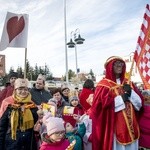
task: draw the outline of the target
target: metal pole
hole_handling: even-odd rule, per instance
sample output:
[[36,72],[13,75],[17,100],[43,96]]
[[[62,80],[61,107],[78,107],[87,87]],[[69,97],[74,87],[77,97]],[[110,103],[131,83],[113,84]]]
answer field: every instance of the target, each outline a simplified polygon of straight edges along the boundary
[[66,0],[64,0],[64,26],[65,40],[65,57],[66,71],[66,82],[68,85],[68,60],[67,47],[67,34],[66,21]]
[[76,66],[76,75],[78,79],[78,68],[77,55],[77,47],[75,43],[75,54]]
[[27,61],[27,48],[25,48],[25,57],[24,70],[24,79],[26,79],[26,73],[27,75],[26,71],[27,63],[26,65]]

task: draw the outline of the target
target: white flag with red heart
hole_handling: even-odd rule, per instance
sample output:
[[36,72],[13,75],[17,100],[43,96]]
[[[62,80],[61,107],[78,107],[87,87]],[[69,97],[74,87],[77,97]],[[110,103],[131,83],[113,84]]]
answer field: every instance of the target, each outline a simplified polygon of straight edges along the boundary
[[8,47],[14,47],[23,48],[27,48],[27,44],[28,28],[28,24],[29,16],[26,14],[16,14],[9,12],[7,12],[7,13],[4,26],[2,35],[0,45],[0,51],[4,50]]

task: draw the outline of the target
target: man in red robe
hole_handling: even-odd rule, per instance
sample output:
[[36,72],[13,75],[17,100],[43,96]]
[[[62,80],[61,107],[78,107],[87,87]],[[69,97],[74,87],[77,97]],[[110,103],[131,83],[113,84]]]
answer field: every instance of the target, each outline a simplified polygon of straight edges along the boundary
[[136,111],[139,111],[142,105],[142,101],[139,95],[132,89],[134,88],[132,84],[128,82],[125,78],[125,73],[126,67],[125,63],[122,58],[117,56],[113,56],[108,58],[105,64],[106,73],[104,78],[98,83],[95,91],[94,96],[93,104],[91,108],[90,116],[92,119],[92,150],[136,150],[138,149],[139,127],[137,121],[136,115]]

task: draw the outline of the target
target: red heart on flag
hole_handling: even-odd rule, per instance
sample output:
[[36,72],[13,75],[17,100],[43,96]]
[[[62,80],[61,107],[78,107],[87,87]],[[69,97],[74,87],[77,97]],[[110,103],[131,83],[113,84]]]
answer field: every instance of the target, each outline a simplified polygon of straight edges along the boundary
[[7,31],[9,38],[9,43],[20,33],[21,33],[25,26],[25,21],[23,15],[18,21],[18,16],[13,16],[15,17],[10,18],[7,23]]

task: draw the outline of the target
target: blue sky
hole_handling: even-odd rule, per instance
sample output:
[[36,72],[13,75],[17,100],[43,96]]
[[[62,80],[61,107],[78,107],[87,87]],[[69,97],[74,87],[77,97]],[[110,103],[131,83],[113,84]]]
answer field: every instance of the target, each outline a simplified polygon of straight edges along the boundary
[[[134,52],[136,47],[137,39],[139,35],[145,9],[146,4],[150,3],[150,0],[66,0],[66,14],[67,36],[67,41],[69,42],[71,36],[71,32],[79,28],[81,36],[85,39],[85,43],[81,45],[77,45],[77,52],[78,68],[80,68],[80,72],[88,73],[91,68],[96,75],[102,74],[104,68],[103,65],[108,57],[115,55],[123,57],[128,55],[132,52]],[[64,22],[64,13],[63,0],[28,0],[24,1],[20,0],[0,0],[0,35],[1,37],[7,11],[15,13],[24,13],[29,14],[28,44],[28,50],[27,57],[29,61],[31,66],[35,66],[36,62],[38,66],[43,66],[47,64],[54,76],[60,77],[65,74],[66,69],[65,60],[65,45]],[[6,55],[6,70],[7,72],[12,65],[15,69],[19,66],[24,67],[24,48],[8,48],[0,53]],[[68,56],[68,69],[75,71],[76,67],[75,58],[75,48],[67,48]]]

